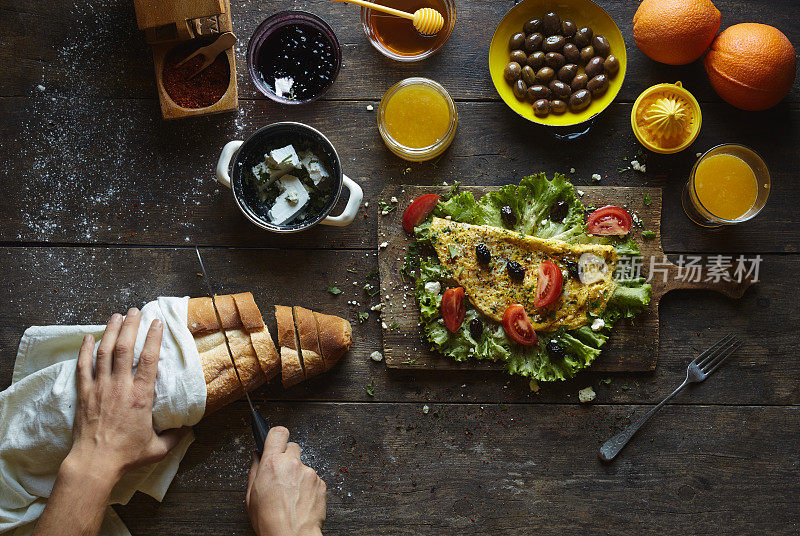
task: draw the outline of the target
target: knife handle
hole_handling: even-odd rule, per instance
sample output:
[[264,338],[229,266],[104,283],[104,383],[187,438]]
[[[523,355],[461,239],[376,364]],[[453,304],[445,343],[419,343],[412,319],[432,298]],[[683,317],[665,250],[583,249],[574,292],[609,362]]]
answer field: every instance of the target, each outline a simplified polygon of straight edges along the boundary
[[263,416],[258,411],[253,410],[251,418],[251,422],[253,434],[259,458],[261,457],[269,429],[269,427]]

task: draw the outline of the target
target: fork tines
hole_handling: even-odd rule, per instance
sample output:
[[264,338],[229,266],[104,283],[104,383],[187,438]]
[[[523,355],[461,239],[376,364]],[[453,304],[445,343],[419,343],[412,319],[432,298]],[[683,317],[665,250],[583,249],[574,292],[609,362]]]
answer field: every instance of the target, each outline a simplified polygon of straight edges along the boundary
[[741,346],[742,342],[739,338],[730,334],[723,338],[697,357],[694,362],[703,374],[707,375],[712,373],[717,368],[737,349]]

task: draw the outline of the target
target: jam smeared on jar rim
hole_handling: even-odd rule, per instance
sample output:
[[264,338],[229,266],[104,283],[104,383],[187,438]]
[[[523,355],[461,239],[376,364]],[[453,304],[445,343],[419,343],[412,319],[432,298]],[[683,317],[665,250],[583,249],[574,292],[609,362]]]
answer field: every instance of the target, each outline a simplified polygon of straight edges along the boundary
[[277,96],[285,99],[303,101],[311,99],[319,95],[332,83],[336,69],[336,56],[331,43],[318,29],[304,24],[290,24],[276,30],[266,38],[260,48],[256,62],[256,68],[266,84]]

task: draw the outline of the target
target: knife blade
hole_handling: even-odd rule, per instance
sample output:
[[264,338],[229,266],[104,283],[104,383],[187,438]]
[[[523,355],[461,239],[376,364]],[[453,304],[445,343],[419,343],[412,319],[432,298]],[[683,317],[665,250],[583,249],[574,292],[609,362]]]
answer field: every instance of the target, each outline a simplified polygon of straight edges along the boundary
[[221,318],[216,301],[216,295],[200,254],[199,249],[196,245],[195,249],[205,283],[209,294],[212,300],[213,307],[218,324],[223,335],[224,341],[238,381],[243,390],[251,412],[251,426],[259,457],[262,455],[264,445],[269,428],[264,418],[255,408],[247,390],[241,379],[233,354],[227,334],[223,327]]

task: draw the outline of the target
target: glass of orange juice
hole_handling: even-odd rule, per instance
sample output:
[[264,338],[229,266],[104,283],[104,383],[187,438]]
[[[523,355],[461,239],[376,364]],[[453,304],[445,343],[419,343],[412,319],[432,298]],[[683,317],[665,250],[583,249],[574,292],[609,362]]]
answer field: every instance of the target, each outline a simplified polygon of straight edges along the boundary
[[771,187],[770,175],[766,165],[759,155],[747,147],[736,144],[723,144],[712,148],[702,155],[695,164],[682,195],[683,208],[688,217],[697,224],[706,227],[714,227],[737,224],[751,219],[759,213],[766,203]]

